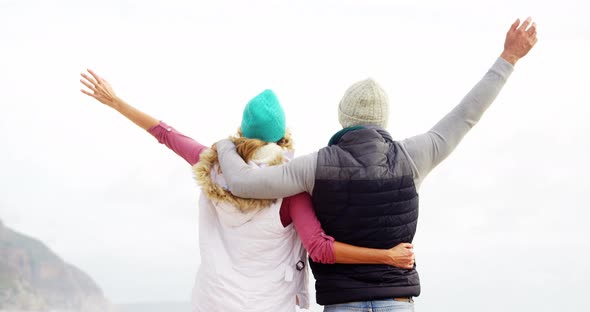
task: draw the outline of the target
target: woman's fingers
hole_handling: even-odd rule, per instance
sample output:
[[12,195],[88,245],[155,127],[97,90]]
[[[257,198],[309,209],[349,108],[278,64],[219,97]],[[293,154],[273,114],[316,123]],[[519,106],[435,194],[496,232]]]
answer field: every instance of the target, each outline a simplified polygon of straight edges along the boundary
[[80,79],[80,82],[86,86],[86,87],[94,92],[96,92],[97,91],[94,85],[93,85],[89,83],[83,79]]
[[94,97],[96,96],[94,94],[87,91],[83,89],[80,89],[81,92],[89,96]]
[[102,82],[102,78],[96,74],[93,70],[89,69],[86,70],[93,76],[93,78],[96,80],[97,84],[103,83]]
[[415,261],[415,255],[413,254],[412,254],[410,262],[409,260],[408,268],[410,268],[410,269],[414,267]]
[[410,243],[402,243],[402,246],[405,248],[409,249],[413,249],[413,245]]
[[81,73],[81,76],[89,83],[93,85],[94,86],[90,89],[95,89],[98,85],[97,81],[92,77],[88,75],[85,73]]

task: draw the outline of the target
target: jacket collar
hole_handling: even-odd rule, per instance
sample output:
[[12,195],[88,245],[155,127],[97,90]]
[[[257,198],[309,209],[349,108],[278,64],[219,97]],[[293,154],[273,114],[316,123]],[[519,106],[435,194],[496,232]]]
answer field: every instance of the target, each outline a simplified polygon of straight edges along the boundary
[[355,126],[344,128],[332,136],[328,144],[328,146],[334,145],[338,144],[345,135],[349,133],[361,130],[372,130],[381,136],[385,140],[389,142],[393,142],[391,135],[384,129],[380,127],[371,125],[358,125]]

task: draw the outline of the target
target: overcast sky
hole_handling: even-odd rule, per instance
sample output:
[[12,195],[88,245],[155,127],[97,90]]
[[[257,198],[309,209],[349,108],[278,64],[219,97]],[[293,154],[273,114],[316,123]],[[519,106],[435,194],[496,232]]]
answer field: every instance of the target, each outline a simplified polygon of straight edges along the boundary
[[188,300],[199,261],[197,229],[197,190],[188,164],[114,111],[80,93],[79,72],[90,67],[106,78],[122,98],[207,145],[236,132],[245,102],[265,88],[274,88],[283,104],[299,155],[321,148],[338,128],[336,106],[349,84],[373,76],[388,92],[391,102],[390,131],[396,140],[424,132],[452,109],[489,68],[502,51],[505,34],[513,20],[531,15],[537,21],[539,42],[527,57],[521,60],[497,100],[451,156],[429,175],[422,186],[420,220],[415,243],[423,292],[417,300],[418,311],[580,311],[590,309],[586,296],[590,285],[589,168],[590,41],[589,4],[580,0],[541,3],[533,0],[439,1],[352,0],[146,1],[133,0],[71,1],[0,0],[0,218],[11,228],[43,240],[62,257],[90,274],[114,303],[157,300]]

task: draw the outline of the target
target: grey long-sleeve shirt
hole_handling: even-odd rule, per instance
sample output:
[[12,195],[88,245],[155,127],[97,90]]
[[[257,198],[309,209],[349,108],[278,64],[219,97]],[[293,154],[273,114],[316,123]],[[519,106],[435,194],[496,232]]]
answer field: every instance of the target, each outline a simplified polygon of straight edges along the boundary
[[[478,121],[497,96],[513,70],[513,66],[502,58],[498,58],[491,68],[454,109],[445,116],[433,127],[428,132],[400,141],[403,151],[411,161],[414,181],[417,188],[429,173],[454,150],[464,136]],[[246,198],[279,198],[293,195],[305,191],[311,194],[314,186],[317,161],[317,152],[298,157],[285,165],[254,169],[247,165],[237,153],[234,144],[228,140],[221,140],[217,145],[220,164],[230,191],[235,195]]]

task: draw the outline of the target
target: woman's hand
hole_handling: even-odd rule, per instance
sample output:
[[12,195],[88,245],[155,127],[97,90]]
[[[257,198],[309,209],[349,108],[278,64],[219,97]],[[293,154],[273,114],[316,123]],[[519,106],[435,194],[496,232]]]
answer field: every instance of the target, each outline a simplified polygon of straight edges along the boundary
[[147,130],[154,126],[159,124],[158,120],[130,105],[117,96],[108,82],[99,76],[92,70],[88,69],[89,75],[85,73],[81,73],[82,79],[79,81],[91,91],[81,89],[81,92],[116,110],[121,114],[137,125],[145,130]]
[[413,250],[413,245],[409,243],[401,243],[396,246],[388,250],[387,249],[388,257],[388,263],[389,265],[405,269],[410,269],[414,268],[415,256]]
[[115,108],[119,100],[109,83],[105,80],[97,75],[93,70],[87,69],[89,75],[85,73],[81,73],[82,79],[80,79],[80,82],[87,87],[90,91],[81,88],[81,92],[89,96],[94,98],[100,102],[110,107]]

